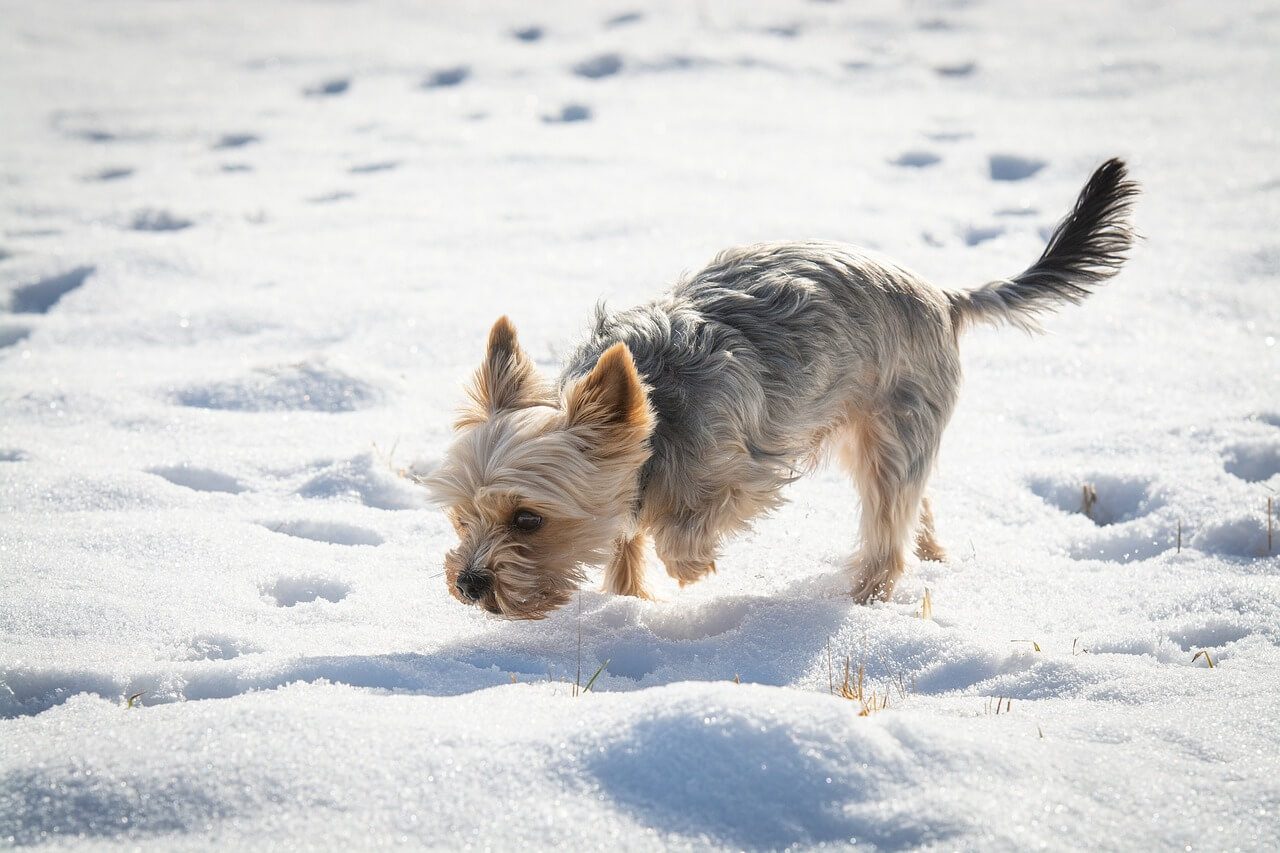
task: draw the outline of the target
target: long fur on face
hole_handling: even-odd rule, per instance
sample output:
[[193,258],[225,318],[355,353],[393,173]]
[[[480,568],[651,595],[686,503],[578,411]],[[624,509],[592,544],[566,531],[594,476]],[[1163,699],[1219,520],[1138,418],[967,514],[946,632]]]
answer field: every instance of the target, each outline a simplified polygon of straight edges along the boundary
[[[1008,323],[1034,332],[1039,314],[1082,299],[1119,269],[1133,237],[1127,218],[1138,189],[1117,159],[1097,168],[1037,262],[1016,276],[966,290],[944,291],[892,262],[848,246],[817,242],[763,244],[726,250],[700,271],[650,303],[616,313],[599,310],[592,330],[568,360],[555,388],[538,376],[505,317],[495,324],[453,446],[429,485],[458,528],[461,542],[446,558],[446,582],[459,599],[508,616],[536,618],[567,600],[587,565],[607,562],[605,589],[644,596],[642,546],[650,535],[669,574],[687,584],[713,571],[721,540],[780,504],[780,489],[828,451],[848,469],[861,497],[860,548],[850,565],[857,602],[888,598],[912,548],[921,559],[946,559],[935,538],[925,490],[960,384],[959,334],[976,323]],[[520,532],[512,522],[520,508],[544,517],[537,532]],[[457,584],[464,571],[473,594],[481,577],[485,594],[468,596]]]
[[[635,473],[648,458],[653,416],[628,351],[620,345],[601,357],[592,371],[553,397],[515,341],[514,329],[504,317],[495,325],[484,362],[470,389],[473,404],[458,422],[458,434],[444,464],[426,482],[435,500],[445,506],[460,536],[460,544],[445,557],[445,579],[452,594],[465,603],[473,603],[458,589],[458,574],[468,570],[486,578],[487,590],[474,604],[513,618],[539,618],[566,601],[583,577],[582,565],[603,562],[619,539],[635,527],[631,512],[636,498]],[[521,531],[513,522],[520,510],[536,513],[543,521],[536,531]]]

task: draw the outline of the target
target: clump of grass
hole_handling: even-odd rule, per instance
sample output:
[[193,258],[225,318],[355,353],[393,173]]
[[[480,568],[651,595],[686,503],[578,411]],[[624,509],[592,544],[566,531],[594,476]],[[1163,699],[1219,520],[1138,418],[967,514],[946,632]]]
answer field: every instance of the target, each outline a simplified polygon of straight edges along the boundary
[[[846,655],[843,667],[843,677],[840,683],[836,684],[829,639],[828,637],[827,650],[830,694],[858,703],[860,716],[866,716],[889,707],[891,694],[887,687],[882,693],[873,688],[868,692],[866,677],[866,656],[865,651],[857,667],[855,674],[850,656]],[[909,690],[904,676],[900,672],[895,680],[899,700],[905,700]],[[914,691],[914,683],[910,689]]]
[[1011,706],[1011,699],[1000,696],[995,699],[994,710],[993,709],[991,697],[987,697],[985,709],[985,713],[991,715],[991,714],[998,715],[1002,712],[1002,706],[1005,714],[1009,713]]

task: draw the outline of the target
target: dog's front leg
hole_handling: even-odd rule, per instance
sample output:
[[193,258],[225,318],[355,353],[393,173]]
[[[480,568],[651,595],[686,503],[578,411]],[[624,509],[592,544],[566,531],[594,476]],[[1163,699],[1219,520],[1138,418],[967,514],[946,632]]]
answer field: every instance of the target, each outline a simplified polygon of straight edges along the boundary
[[678,581],[682,587],[696,582],[715,571],[716,548],[714,542],[708,542],[706,536],[700,534],[701,525],[680,525],[676,527],[664,527],[655,531],[655,543],[658,556],[664,564],[669,575]]
[[645,583],[645,566],[644,553],[645,535],[640,533],[630,538],[621,538],[617,541],[615,553],[606,567],[604,581],[604,591],[617,595],[624,595],[655,600]]

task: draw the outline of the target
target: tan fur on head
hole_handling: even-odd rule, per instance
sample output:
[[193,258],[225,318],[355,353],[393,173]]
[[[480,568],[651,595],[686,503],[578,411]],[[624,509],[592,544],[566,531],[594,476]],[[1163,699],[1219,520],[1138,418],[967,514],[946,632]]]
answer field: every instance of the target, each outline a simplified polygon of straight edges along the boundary
[[[584,576],[582,566],[606,560],[620,538],[632,532],[637,472],[649,457],[648,439],[655,423],[641,382],[626,346],[614,346],[587,375],[567,386],[558,399],[517,344],[512,324],[504,317],[495,324],[484,361],[470,390],[473,402],[458,418],[456,439],[440,469],[426,483],[436,501],[446,506],[461,540],[446,556],[445,575],[449,591],[460,600],[512,618],[540,618],[567,601]],[[458,578],[465,570],[481,574],[488,589],[473,602],[458,588]],[[519,530],[513,519],[522,509],[542,517],[541,527],[534,531]]]

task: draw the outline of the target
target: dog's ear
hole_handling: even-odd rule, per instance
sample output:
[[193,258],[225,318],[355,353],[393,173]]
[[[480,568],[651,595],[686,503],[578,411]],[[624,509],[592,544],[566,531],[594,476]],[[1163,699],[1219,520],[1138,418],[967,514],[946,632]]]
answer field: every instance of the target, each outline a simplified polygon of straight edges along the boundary
[[654,417],[641,379],[636,370],[631,354],[624,344],[617,343],[604,352],[590,372],[571,387],[566,395],[564,407],[569,427],[585,427],[613,431],[612,440],[647,440],[654,427]]
[[551,402],[549,389],[537,372],[531,359],[518,344],[514,327],[507,316],[498,319],[490,332],[485,357],[466,392],[473,402],[460,412],[455,427],[459,428],[483,422],[500,411]]

